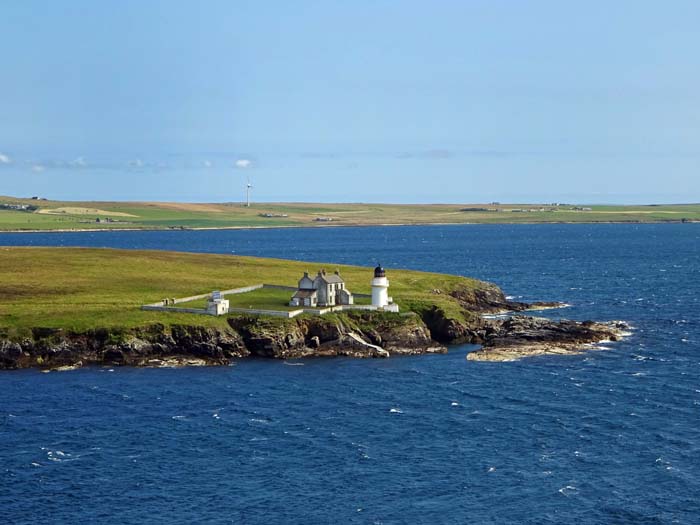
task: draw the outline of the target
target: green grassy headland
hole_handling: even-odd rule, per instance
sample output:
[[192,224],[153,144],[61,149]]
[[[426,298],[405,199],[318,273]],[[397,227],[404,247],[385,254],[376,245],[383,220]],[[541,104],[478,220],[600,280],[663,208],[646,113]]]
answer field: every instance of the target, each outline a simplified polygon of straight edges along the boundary
[[[97,202],[83,202],[39,200],[0,196],[0,231],[135,229],[170,229],[326,226],[402,224],[520,223],[670,222],[700,221],[700,204],[641,205],[619,206],[602,205],[498,204],[428,204],[424,205],[275,203],[255,203],[249,208],[236,203]],[[30,210],[22,211],[11,208],[17,205],[31,206]]]
[[[330,271],[339,269],[350,290],[357,293],[370,293],[371,269],[362,267],[224,255],[196,254],[173,252],[75,248],[0,247],[0,334],[19,337],[37,328],[60,328],[80,333],[91,329],[114,328],[131,329],[159,323],[167,325],[186,324],[216,327],[226,327],[226,318],[192,314],[144,311],[140,309],[141,305],[155,302],[167,297],[183,297],[261,283],[295,286],[303,271],[314,272],[323,267]],[[462,319],[467,315],[448,293],[453,290],[471,291],[488,285],[476,280],[450,275],[389,269],[392,296],[405,312],[411,310],[418,312],[436,306],[453,318]],[[264,289],[237,296],[227,296],[235,307],[275,308],[283,309],[291,293]]]

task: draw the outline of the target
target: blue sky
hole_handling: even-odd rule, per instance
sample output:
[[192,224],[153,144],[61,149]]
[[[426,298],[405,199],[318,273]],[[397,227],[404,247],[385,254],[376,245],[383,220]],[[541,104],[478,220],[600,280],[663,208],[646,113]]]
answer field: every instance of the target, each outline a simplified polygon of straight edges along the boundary
[[252,179],[255,199],[265,201],[483,202],[487,201],[648,202],[700,202],[700,3],[693,1],[471,1],[467,0],[241,1],[25,1],[2,1],[0,14],[0,194],[45,196],[64,199],[224,201],[241,199],[246,178]]

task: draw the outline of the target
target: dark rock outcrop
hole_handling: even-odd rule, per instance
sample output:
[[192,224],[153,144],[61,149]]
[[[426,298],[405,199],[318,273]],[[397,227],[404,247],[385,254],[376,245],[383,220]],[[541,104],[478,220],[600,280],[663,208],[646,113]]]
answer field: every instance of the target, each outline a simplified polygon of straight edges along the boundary
[[318,356],[383,357],[395,354],[411,354],[445,352],[446,348],[433,340],[425,323],[415,314],[392,314],[372,312],[351,312],[339,315],[282,319],[253,316],[228,318],[229,328],[219,329],[193,325],[174,325],[167,327],[161,324],[130,330],[102,329],[79,333],[50,329],[35,329],[30,337],[18,342],[0,335],[0,369],[15,369],[35,366],[55,370],[66,370],[82,365],[135,366],[226,365],[233,359],[251,355],[279,359]]
[[555,308],[559,308],[566,305],[559,302],[540,302],[528,303],[508,300],[501,290],[497,286],[490,283],[485,283],[485,286],[476,289],[460,288],[451,292],[450,295],[458,301],[463,309],[473,312],[486,313],[518,312],[529,310],[537,310]]
[[[443,310],[437,307],[433,307],[423,311],[421,317],[430,331],[432,338],[444,344],[470,343],[474,341],[474,333],[471,328],[473,323],[467,324],[447,315]],[[477,323],[478,317],[475,321]]]
[[596,343],[619,340],[629,334],[630,326],[623,322],[615,321],[605,323],[589,321],[581,322],[566,320],[553,320],[518,315],[504,320],[490,320],[485,323],[484,332],[484,341],[481,349],[468,354],[467,358],[471,360],[509,361],[529,356],[549,354],[574,354],[593,348]]
[[285,320],[256,317],[234,317],[229,319],[229,323],[241,336],[246,347],[253,355],[276,358],[293,358],[311,356],[323,356],[382,357],[393,354],[412,354],[445,352],[447,348],[432,340],[430,332],[420,317],[414,314],[401,315],[370,312],[350,312],[342,315],[307,317]]
[[2,340],[0,343],[0,369],[22,368],[31,365],[25,357],[23,350],[20,344],[16,342],[6,340]]
[[36,366],[49,369],[62,369],[80,364],[148,366],[168,366],[182,364],[227,364],[231,358],[250,355],[239,334],[232,330],[220,330],[198,326],[175,325],[168,328],[160,324],[130,331],[100,329],[83,333],[42,330],[33,330],[33,337],[17,342],[0,338],[0,369],[12,369]]

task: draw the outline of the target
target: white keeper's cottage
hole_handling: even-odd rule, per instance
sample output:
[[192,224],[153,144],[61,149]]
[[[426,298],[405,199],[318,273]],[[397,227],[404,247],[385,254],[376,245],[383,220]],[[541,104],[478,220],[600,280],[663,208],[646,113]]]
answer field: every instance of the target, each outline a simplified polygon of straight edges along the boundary
[[308,272],[305,272],[303,276],[299,281],[297,291],[292,297],[289,304],[290,306],[313,307],[326,307],[340,305],[352,305],[354,301],[351,292],[345,288],[345,283],[338,270],[331,274],[327,274],[325,270],[320,270],[313,280],[310,278]]

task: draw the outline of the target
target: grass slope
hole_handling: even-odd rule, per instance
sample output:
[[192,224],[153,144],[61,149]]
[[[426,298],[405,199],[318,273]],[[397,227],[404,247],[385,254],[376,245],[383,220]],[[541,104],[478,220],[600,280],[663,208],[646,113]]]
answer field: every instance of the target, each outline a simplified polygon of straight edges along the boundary
[[[0,197],[0,204],[26,204],[39,207],[35,212],[18,211],[0,208],[0,230],[117,229],[218,228],[253,227],[402,224],[585,222],[659,222],[688,220],[700,222],[700,204],[632,206],[584,206],[585,210],[575,210],[569,205],[556,207],[529,204],[469,205],[445,204],[425,205],[273,203],[255,204],[248,208],[232,203],[207,204],[130,202],[80,202],[50,201]],[[331,217],[332,222],[320,222],[315,219]],[[267,214],[286,216],[263,217]],[[116,222],[104,222],[107,217]]]
[[[183,297],[220,289],[229,289],[262,282],[294,286],[304,270],[314,272],[323,267],[330,271],[339,268],[351,292],[370,293],[371,268],[247,257],[155,251],[66,248],[0,247],[0,331],[16,336],[27,333],[35,327],[60,328],[79,332],[96,328],[132,328],[154,323],[175,324],[181,323],[208,326],[224,326],[225,318],[187,314],[178,314],[142,311],[139,306],[168,297]],[[389,273],[392,297],[405,309],[418,310],[436,305],[457,318],[464,315],[457,302],[446,294],[434,294],[433,290],[473,289],[486,286],[479,281],[450,275],[391,269]],[[273,296],[255,299],[266,301],[280,300],[282,296],[271,291]],[[245,295],[235,300],[246,303]]]

